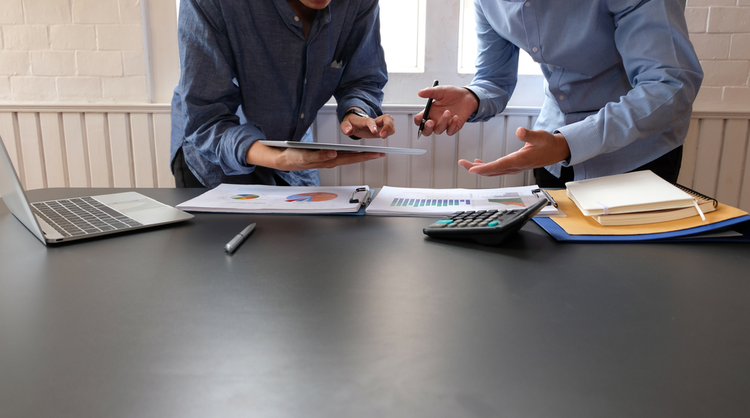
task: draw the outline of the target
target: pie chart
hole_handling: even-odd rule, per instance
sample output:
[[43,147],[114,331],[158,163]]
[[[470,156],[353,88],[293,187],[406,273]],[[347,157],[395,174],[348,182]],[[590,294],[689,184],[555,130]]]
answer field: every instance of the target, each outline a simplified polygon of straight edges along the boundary
[[291,195],[286,198],[286,202],[320,202],[329,201],[337,198],[339,196],[335,193],[323,192],[314,192],[312,193],[303,193]]
[[235,200],[246,200],[255,199],[259,197],[259,195],[253,194],[236,194],[231,197],[231,198]]

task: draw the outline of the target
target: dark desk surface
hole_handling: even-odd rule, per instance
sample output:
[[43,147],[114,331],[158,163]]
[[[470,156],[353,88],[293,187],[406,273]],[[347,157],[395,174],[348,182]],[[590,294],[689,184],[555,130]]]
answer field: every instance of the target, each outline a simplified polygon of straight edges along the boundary
[[[0,417],[139,417],[577,417],[748,417],[750,408],[750,244],[699,243],[665,244],[558,244],[532,222],[500,248],[432,240],[421,234],[428,219],[366,216],[322,216],[197,214],[195,219],[184,224],[45,248],[0,204]],[[49,189],[29,192],[32,200],[112,192],[108,189]],[[200,193],[195,190],[141,189],[142,193],[174,205]],[[249,222],[257,222],[257,231],[230,257],[222,247]]]

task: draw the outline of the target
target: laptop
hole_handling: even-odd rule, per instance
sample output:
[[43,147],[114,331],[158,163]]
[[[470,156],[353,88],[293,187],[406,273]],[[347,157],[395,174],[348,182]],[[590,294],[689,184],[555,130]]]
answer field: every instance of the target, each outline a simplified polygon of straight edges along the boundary
[[184,221],[195,216],[135,192],[129,192],[37,202],[29,202],[3,142],[0,137],[0,195],[12,214],[45,245],[100,236]]

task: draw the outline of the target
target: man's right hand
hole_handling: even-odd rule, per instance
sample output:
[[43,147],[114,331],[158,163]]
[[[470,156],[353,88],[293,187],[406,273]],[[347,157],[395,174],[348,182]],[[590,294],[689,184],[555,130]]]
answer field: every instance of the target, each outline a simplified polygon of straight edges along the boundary
[[[439,134],[446,133],[451,136],[460,130],[471,115],[477,111],[479,103],[475,95],[469,89],[453,86],[437,86],[424,89],[418,92],[419,96],[426,99],[432,98],[433,102],[423,131],[423,135]],[[414,122],[418,127],[421,123],[424,116],[421,112],[414,117]]]
[[292,148],[280,148],[267,146],[256,141],[249,149],[246,158],[247,164],[263,166],[283,171],[292,171],[321,168],[332,168],[337,166],[358,163],[384,157],[385,153],[363,152],[349,152],[330,150],[308,150]]

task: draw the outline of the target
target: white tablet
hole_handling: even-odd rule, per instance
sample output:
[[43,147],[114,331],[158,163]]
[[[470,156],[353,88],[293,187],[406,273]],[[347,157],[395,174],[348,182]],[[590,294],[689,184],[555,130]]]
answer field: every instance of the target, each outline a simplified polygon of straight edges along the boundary
[[340,151],[363,152],[393,153],[398,154],[405,154],[418,155],[423,154],[427,151],[423,149],[402,148],[364,145],[345,144],[323,143],[314,142],[284,141],[260,140],[259,142],[265,145],[276,147],[291,148],[297,148],[315,150],[330,149]]

